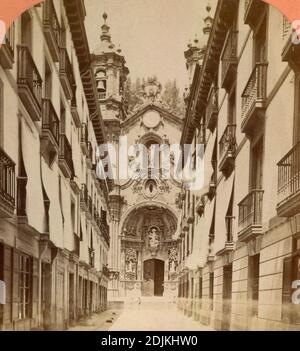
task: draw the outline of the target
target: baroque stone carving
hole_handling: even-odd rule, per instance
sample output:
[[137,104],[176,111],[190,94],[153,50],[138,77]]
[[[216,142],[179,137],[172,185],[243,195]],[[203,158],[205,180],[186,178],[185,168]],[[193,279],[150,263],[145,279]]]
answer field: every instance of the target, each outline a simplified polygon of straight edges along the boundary
[[137,269],[137,251],[132,248],[128,249],[126,249],[125,258],[125,262],[126,278],[129,279],[136,279]]
[[169,268],[169,274],[171,275],[176,273],[178,262],[178,253],[176,248],[175,247],[170,249],[168,254]]

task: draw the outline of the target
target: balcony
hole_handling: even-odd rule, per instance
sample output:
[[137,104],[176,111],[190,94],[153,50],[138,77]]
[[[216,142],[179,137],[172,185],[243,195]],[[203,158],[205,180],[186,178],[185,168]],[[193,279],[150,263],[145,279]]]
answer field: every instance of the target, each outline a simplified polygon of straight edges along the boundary
[[278,199],[277,212],[278,216],[283,217],[291,217],[295,215],[300,212],[300,142],[298,142],[278,164]]
[[59,119],[54,108],[50,99],[42,99],[42,123],[41,140],[42,154],[46,149],[50,154],[57,155],[59,148]]
[[86,123],[82,123],[81,126],[81,149],[84,155],[88,155],[88,128]]
[[227,38],[222,56],[222,66],[221,87],[228,91],[232,83],[235,79],[236,75],[238,62],[237,53],[238,31],[230,30]]
[[71,112],[73,120],[75,124],[76,128],[80,128],[81,126],[80,116],[79,116],[77,103],[76,92],[76,87],[77,86],[73,85],[73,96],[71,102]]
[[244,22],[252,27],[256,22],[260,16],[261,15],[257,15],[262,13],[265,6],[265,4],[260,0],[245,0],[245,7],[244,18]]
[[284,18],[283,28],[284,32],[284,36],[285,38],[287,33],[287,39],[282,52],[282,61],[287,62],[288,62],[291,67],[295,70],[299,70],[298,69],[300,65],[300,45],[295,44],[293,39],[297,39],[300,37],[299,34],[297,36],[297,32],[293,29],[291,24],[285,16]]
[[219,166],[219,170],[226,176],[230,174],[234,167],[235,154],[236,150],[236,125],[231,124],[226,127],[226,128],[220,140],[219,145],[219,159],[220,161]]
[[72,149],[70,144],[66,136],[66,135],[61,134],[63,135],[60,135],[59,149],[59,153],[58,162],[60,168],[66,178],[72,178],[74,169],[73,166],[72,153]]
[[238,236],[239,241],[246,242],[262,234],[262,214],[263,196],[264,190],[252,190],[239,204],[239,221],[238,225],[239,229]]
[[60,65],[59,69],[60,81],[66,96],[66,98],[71,100],[73,97],[73,85],[75,81],[73,73],[73,68],[68,55],[67,49],[61,47],[60,52]]
[[31,55],[30,51],[27,46],[23,45],[18,46],[17,73],[17,78],[18,92],[21,100],[28,112],[33,121],[40,121],[41,117],[42,101],[42,80],[37,68]]
[[12,217],[14,212],[15,206],[15,164],[2,148],[0,148],[0,185],[1,189],[0,196],[0,218],[7,218]]
[[252,72],[242,95],[242,115],[241,113],[242,121],[241,126],[242,132],[247,134],[251,134],[251,130],[255,126],[259,125],[263,120],[266,106],[267,90],[267,73],[268,63],[256,63],[256,64]]
[[60,47],[60,27],[54,5],[52,0],[46,0],[43,5],[43,30],[48,47],[54,62],[59,62],[60,56],[59,45]]
[[102,273],[103,271],[104,278],[105,276],[108,280],[110,273],[110,271],[108,267],[106,267],[108,266],[103,264]]
[[82,184],[80,194],[80,202],[81,210],[84,211],[88,211],[88,190],[86,185],[84,184]]
[[14,48],[15,44],[14,40],[15,36],[15,26],[13,23],[10,28],[7,31],[2,45],[0,51],[0,63],[4,69],[12,69],[14,61]]
[[213,86],[212,86],[208,97],[206,113],[206,119],[207,127],[212,133],[214,129],[215,129],[217,121],[218,113],[218,93],[217,89]]
[[201,197],[196,204],[196,207],[195,208],[198,215],[200,218],[203,215],[205,206],[204,199]]
[[106,92],[98,92],[98,99],[101,100],[105,100],[106,98]]
[[94,168],[93,167],[93,148],[91,142],[88,141],[87,147],[88,149],[86,160],[88,169],[89,168],[90,169]]

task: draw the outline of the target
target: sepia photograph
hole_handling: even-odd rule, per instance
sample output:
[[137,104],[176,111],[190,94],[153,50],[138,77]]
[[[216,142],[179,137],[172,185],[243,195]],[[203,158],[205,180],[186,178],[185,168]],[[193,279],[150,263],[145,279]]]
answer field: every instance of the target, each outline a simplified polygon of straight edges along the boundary
[[[229,331],[300,331],[300,41],[292,21],[277,8],[263,0],[47,0],[38,2],[20,14],[7,29],[0,51],[0,331],[137,332],[194,332],[180,344],[196,345],[198,332]],[[119,346],[130,350],[137,342],[135,338],[121,339],[116,335],[104,334],[101,346]],[[154,336],[149,345],[164,348],[170,341]]]

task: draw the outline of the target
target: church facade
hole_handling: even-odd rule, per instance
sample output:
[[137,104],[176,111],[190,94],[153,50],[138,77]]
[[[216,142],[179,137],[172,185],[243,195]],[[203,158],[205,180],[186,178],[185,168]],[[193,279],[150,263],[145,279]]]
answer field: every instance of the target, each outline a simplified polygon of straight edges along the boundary
[[[180,191],[181,183],[172,176],[172,170],[170,179],[162,179],[162,162],[160,158],[154,166],[149,162],[146,176],[122,178],[118,166],[116,172],[118,180],[114,181],[115,185],[114,190],[110,194],[110,207],[112,223],[110,228],[111,246],[109,259],[110,279],[108,292],[110,300],[144,296],[163,296],[174,297],[178,295],[177,267],[178,263],[178,253],[177,222],[179,215],[179,210],[176,206],[176,194]],[[92,56],[94,70],[97,83],[98,95],[106,129],[108,143],[112,144],[118,155],[120,154],[120,137],[126,137],[128,148],[134,145],[144,145],[148,153],[156,145],[169,145],[176,144],[180,138],[182,126],[182,119],[170,113],[167,106],[162,103],[161,95],[162,87],[156,78],[149,78],[143,85],[140,93],[141,103],[130,112],[126,111],[124,97],[124,85],[129,71],[120,50],[112,43],[106,14],[103,14],[104,22],[99,45]],[[126,155],[121,161],[130,164],[131,158]]]

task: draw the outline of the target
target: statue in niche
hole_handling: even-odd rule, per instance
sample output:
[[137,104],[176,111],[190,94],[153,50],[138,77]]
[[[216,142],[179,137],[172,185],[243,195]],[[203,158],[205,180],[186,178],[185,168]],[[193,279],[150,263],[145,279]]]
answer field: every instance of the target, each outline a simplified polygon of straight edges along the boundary
[[155,249],[157,249],[160,243],[160,237],[159,235],[156,227],[152,227],[149,232],[148,234],[149,244],[150,248]]
[[137,251],[132,248],[128,249],[126,249],[125,261],[126,273],[128,275],[134,279],[135,279],[137,270]]
[[168,256],[169,264],[169,271],[170,275],[176,273],[178,261],[178,256],[177,249],[175,248],[173,248],[169,250],[169,258]]
[[131,227],[130,225],[127,231],[127,235],[130,236],[136,236],[136,232],[135,227],[131,225]]

